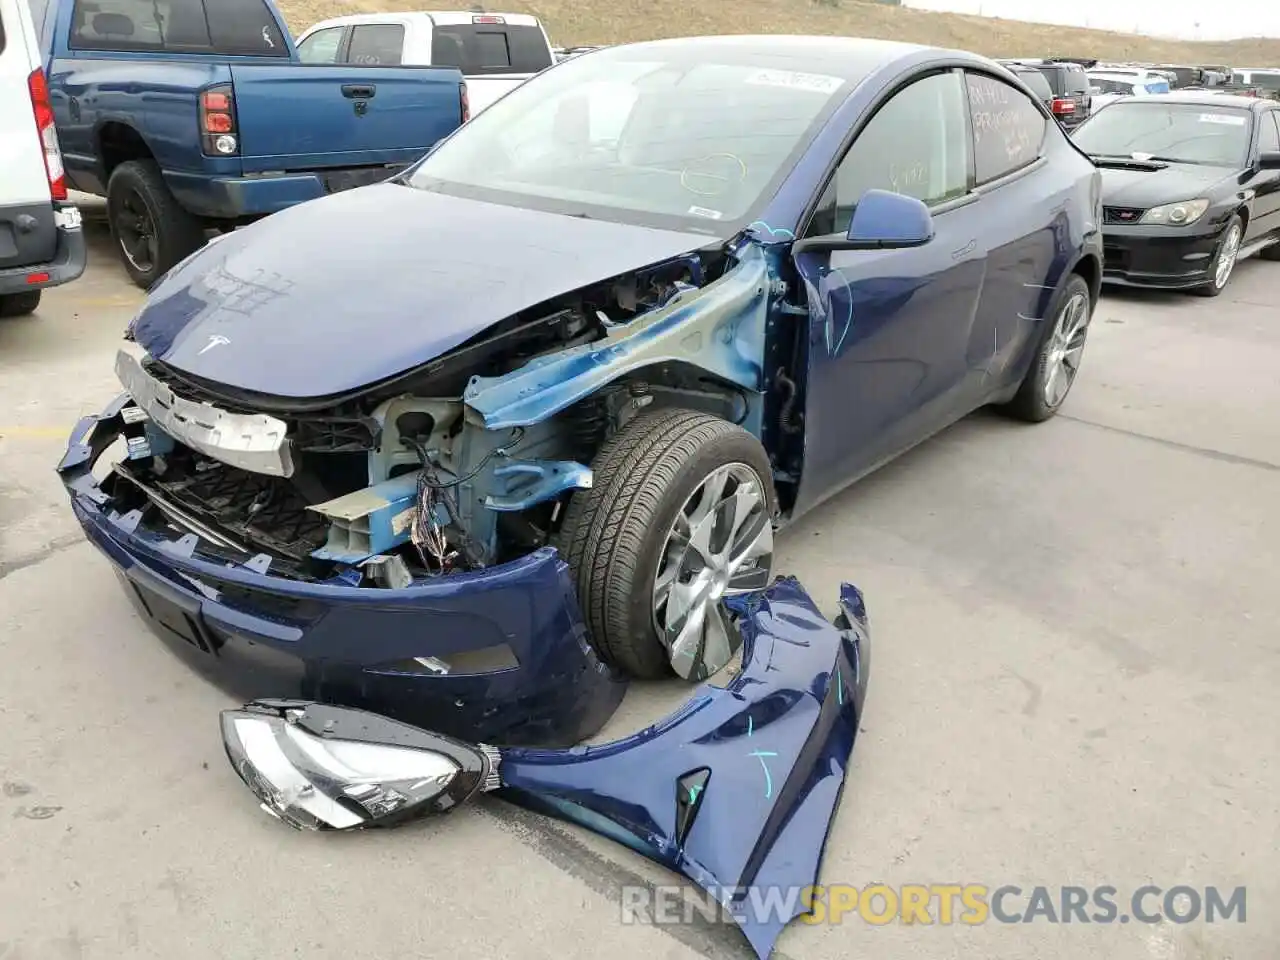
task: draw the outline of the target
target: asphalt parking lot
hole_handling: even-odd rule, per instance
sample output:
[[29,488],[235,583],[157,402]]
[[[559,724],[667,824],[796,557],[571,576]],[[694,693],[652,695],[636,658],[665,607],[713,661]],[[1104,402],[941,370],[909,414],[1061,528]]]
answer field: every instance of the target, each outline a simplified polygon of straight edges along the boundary
[[[841,926],[793,924],[778,947],[791,960],[863,957],[1210,960],[1273,958],[1279,938],[1280,838],[1280,386],[1280,264],[1247,261],[1220,299],[1108,293],[1096,313],[1080,379],[1061,416],[1036,428],[979,413],[840,496],[780,538],[781,571],[796,574],[830,608],[842,578],[864,587],[873,623],[873,668],[865,724],[824,864],[825,883],[1116,886],[1121,901],[1141,885],[1247,888],[1247,922],[871,925],[851,915]],[[606,841],[493,802],[398,832],[327,836],[295,834],[260,813],[224,759],[215,713],[230,702],[171,658],[137,621],[105,562],[80,537],[53,471],[72,423],[117,393],[111,363],[122,329],[142,299],[115,262],[102,227],[91,221],[92,265],[82,281],[48,293],[38,315],[0,325],[0,960],[183,958],[500,956],[658,958],[748,956],[734,932],[705,924],[658,928],[622,924],[622,886],[673,879]],[[636,689],[610,732],[622,733],[666,712],[686,688]]]

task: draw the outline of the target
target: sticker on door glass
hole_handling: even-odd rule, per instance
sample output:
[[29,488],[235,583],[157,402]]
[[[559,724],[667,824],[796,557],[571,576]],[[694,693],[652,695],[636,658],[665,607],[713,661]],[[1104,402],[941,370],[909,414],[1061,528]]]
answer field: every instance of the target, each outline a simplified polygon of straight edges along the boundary
[[1246,123],[1246,117],[1238,115],[1224,114],[1205,113],[1199,115],[1199,122],[1204,123],[1238,126],[1244,126]]
[[748,75],[745,82],[750,85],[782,87],[826,94],[832,94],[843,85],[844,79],[834,76],[773,69],[759,69]]

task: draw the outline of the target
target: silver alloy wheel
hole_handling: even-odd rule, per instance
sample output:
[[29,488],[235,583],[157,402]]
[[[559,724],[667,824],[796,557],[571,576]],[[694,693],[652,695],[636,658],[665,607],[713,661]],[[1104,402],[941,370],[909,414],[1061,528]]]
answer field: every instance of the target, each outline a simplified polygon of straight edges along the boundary
[[1217,289],[1222,289],[1226,284],[1237,261],[1242,234],[1242,229],[1239,223],[1235,223],[1229,229],[1225,237],[1216,262],[1214,284]]
[[772,520],[765,488],[754,468],[735,461],[719,467],[704,479],[678,512],[667,536],[655,574],[652,594],[654,627],[667,649],[673,670],[682,678],[698,680],[714,675],[728,663],[740,646],[736,631],[727,623],[721,597],[758,590],[769,584],[773,555]]
[[1044,394],[1045,403],[1050,408],[1055,408],[1063,401],[1073,382],[1079,367],[1086,339],[1089,320],[1089,308],[1088,297],[1084,294],[1075,294],[1064,305],[1057,318],[1049,345],[1048,362],[1048,373],[1045,381]]

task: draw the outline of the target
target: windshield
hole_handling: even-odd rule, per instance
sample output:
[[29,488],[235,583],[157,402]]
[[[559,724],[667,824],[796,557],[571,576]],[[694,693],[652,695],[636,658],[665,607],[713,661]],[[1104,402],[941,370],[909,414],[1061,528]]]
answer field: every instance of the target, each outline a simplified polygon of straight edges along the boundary
[[[415,188],[580,216],[728,235],[770,197],[814,132],[841,100],[848,83],[836,76],[770,68],[756,57],[750,62],[706,62],[707,50],[665,50],[661,46],[597,51],[563,62],[531,79],[483,111],[410,171],[406,183]],[[717,58],[730,59],[723,50],[716,50]]]
[[1249,113],[1244,110],[1213,106],[1159,102],[1119,101],[1081,125],[1073,135],[1075,143],[1090,155],[1127,157],[1136,153],[1171,161],[1220,166],[1243,166],[1250,136]]

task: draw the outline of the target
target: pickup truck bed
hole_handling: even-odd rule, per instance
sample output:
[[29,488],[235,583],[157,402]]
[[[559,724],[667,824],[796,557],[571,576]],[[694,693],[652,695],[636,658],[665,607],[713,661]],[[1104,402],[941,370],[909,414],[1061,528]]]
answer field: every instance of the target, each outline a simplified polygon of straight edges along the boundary
[[201,243],[208,228],[227,229],[328,193],[384,179],[418,159],[436,142],[452,133],[466,118],[466,86],[457,68],[303,64],[271,0],[168,0],[168,19],[158,20],[152,0],[112,0],[110,13],[96,12],[96,0],[51,0],[41,23],[51,97],[70,184],[78,190],[107,197],[110,222],[127,271],[138,285],[148,287]]

